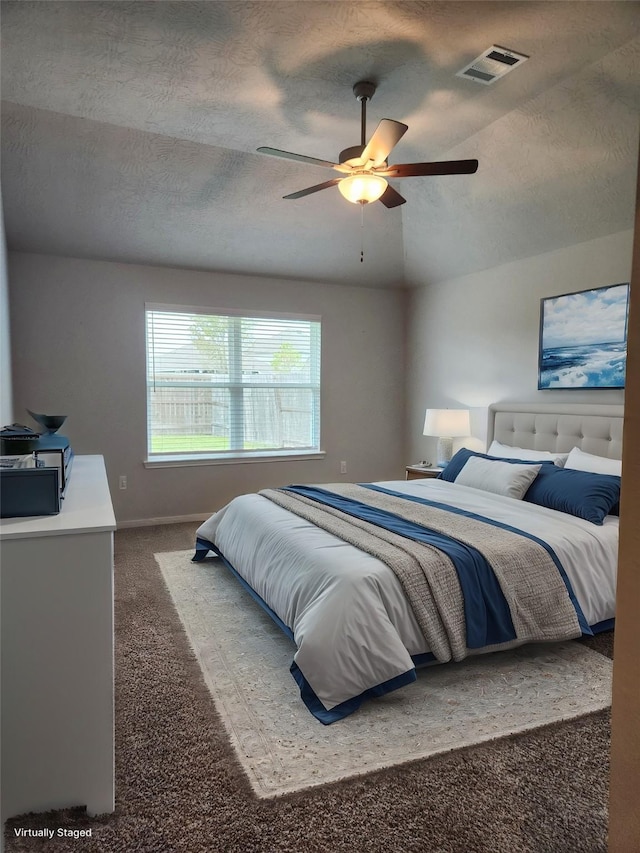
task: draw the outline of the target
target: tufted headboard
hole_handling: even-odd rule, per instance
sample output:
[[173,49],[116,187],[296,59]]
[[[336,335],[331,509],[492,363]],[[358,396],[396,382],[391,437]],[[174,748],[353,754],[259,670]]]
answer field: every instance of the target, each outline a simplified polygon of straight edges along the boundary
[[494,438],[503,444],[531,449],[567,452],[576,446],[588,453],[615,459],[621,459],[624,405],[575,404],[497,403],[489,407],[488,446]]

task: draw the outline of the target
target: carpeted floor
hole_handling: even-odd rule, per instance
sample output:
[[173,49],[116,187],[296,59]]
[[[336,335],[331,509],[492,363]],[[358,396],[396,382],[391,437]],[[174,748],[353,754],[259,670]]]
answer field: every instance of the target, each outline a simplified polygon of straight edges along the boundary
[[[116,538],[116,813],[94,820],[76,809],[9,820],[6,830],[6,850],[88,853],[304,853],[558,853],[606,853],[609,728],[608,711],[340,782],[268,800],[256,798],[237,761],[159,573],[152,553],[190,548],[196,524],[120,531]],[[91,837],[19,838],[14,833],[16,829],[91,830]],[[611,633],[584,642],[611,657]]]

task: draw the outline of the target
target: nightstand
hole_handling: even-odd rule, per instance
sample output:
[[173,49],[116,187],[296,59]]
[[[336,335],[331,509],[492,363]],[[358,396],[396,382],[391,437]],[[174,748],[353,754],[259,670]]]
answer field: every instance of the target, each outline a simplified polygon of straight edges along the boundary
[[436,467],[425,467],[414,465],[406,466],[406,479],[408,480],[426,478],[435,478],[440,474],[443,469]]

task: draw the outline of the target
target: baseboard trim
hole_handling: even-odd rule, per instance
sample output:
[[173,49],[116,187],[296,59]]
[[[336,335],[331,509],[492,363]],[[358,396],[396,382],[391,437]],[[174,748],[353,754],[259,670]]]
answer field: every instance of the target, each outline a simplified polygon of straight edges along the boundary
[[156,518],[142,519],[123,521],[117,521],[117,529],[164,525],[188,522],[202,522],[208,519],[213,513],[202,513],[182,516],[160,517]]

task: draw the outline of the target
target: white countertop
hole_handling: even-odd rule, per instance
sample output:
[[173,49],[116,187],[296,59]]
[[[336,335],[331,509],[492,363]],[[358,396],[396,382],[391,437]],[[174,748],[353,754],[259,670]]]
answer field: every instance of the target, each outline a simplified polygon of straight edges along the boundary
[[56,515],[0,519],[0,540],[57,535],[111,531],[116,530],[116,521],[114,516],[103,457],[98,455],[74,456],[69,482],[62,504],[61,512]]

